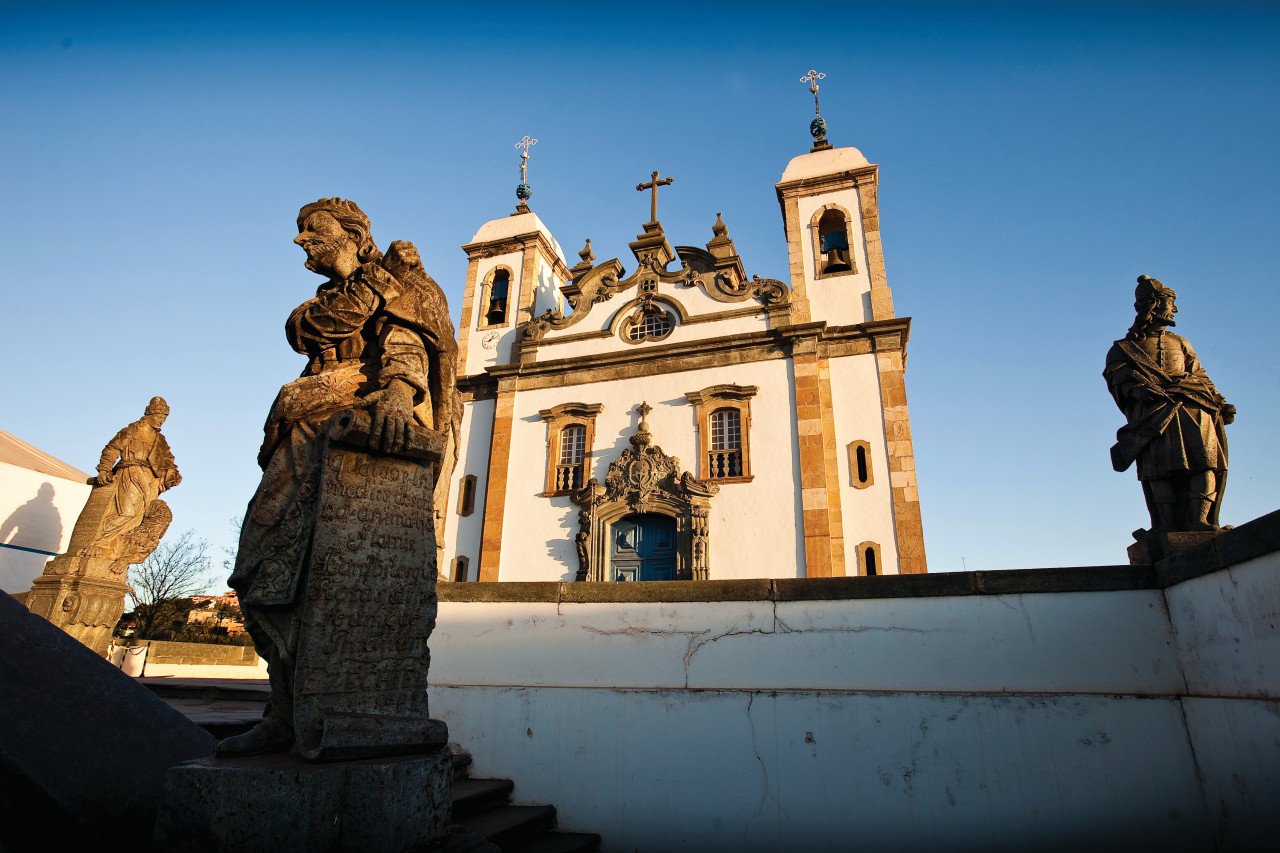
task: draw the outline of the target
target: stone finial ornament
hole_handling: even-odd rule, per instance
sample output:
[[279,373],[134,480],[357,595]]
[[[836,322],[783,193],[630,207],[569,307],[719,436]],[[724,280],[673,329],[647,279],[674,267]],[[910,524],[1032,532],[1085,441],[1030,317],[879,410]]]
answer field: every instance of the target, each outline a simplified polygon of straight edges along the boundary
[[258,654],[268,661],[272,695],[265,720],[249,732],[221,741],[219,756],[239,756],[290,750],[312,760],[411,752],[443,745],[444,725],[429,718],[426,705],[427,641],[436,620],[436,485],[448,482],[460,414],[455,387],[456,342],[444,294],[426,272],[412,243],[393,241],[384,257],[372,240],[368,218],[354,202],[330,197],[305,206],[299,214],[297,243],[307,253],[306,267],[327,278],[313,296],[293,311],[285,325],[288,343],[308,360],[300,378],[283,385],[271,410],[258,459],[264,474],[244,518],[234,571],[230,578]]
[[[1214,387],[1187,339],[1166,330],[1175,325],[1176,293],[1148,275],[1138,277],[1135,298],[1136,319],[1124,338],[1115,342],[1107,355],[1104,376],[1111,394],[1128,421],[1119,430],[1111,453],[1114,470],[1123,472],[1135,463],[1151,517],[1151,530],[1135,530],[1135,539],[1142,541],[1171,534],[1211,534],[1219,529],[1219,513],[1227,475],[1227,444],[1224,426],[1233,422],[1236,411]],[[1168,544],[1148,551],[1145,556],[1156,560],[1173,546]]]
[[161,428],[171,410],[163,398],[153,396],[140,419],[121,429],[102,450],[91,493],[75,525],[67,553],[51,560],[42,576],[36,579],[27,603],[31,610],[55,623],[95,651],[103,651],[123,611],[128,566],[143,562],[156,548],[173,518],[170,509],[158,495],[181,483],[181,476]]

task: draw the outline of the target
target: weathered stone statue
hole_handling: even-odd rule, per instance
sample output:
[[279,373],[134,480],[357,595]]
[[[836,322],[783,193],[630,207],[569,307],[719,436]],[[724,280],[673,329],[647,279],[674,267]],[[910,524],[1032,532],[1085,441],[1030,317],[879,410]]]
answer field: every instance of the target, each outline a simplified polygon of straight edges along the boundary
[[271,693],[264,719],[252,731],[221,741],[214,757],[170,769],[155,838],[156,849],[218,851],[252,849],[417,850],[437,847],[450,828],[451,759],[445,725],[427,714],[428,639],[435,625],[437,558],[433,495],[457,425],[454,332],[442,291],[426,273],[412,244],[394,241],[384,257],[372,239],[369,220],[354,202],[331,197],[307,205],[298,213],[296,242],[307,253],[306,267],[326,278],[314,295],[291,313],[284,330],[291,346],[308,359],[301,377],[281,387],[268,417],[259,459],[264,476],[246,511],[231,581],[256,650],[268,662]]
[[142,418],[121,429],[103,449],[90,495],[75,525],[67,554],[54,558],[34,584],[26,602],[31,610],[60,626],[96,651],[104,651],[110,636],[123,611],[128,566],[143,562],[155,549],[173,519],[168,505],[157,496],[182,482],[171,450],[160,430],[170,411],[162,397],[153,397]]
[[1224,426],[1233,422],[1236,412],[1211,383],[1189,342],[1166,329],[1175,325],[1176,293],[1155,278],[1139,276],[1135,296],[1136,319],[1124,339],[1116,341],[1108,353],[1104,373],[1110,392],[1128,421],[1117,433],[1117,442],[1111,449],[1114,470],[1123,471],[1135,462],[1151,516],[1151,531],[1136,531],[1135,538],[1183,533],[1211,533],[1219,529],[1218,518],[1227,474],[1227,446]]
[[369,220],[354,202],[333,198],[308,204],[299,212],[297,244],[307,253],[306,268],[327,277],[314,296],[293,311],[285,325],[289,345],[309,359],[300,377],[282,387],[269,414],[259,458],[264,476],[247,509],[231,581],[258,653],[269,662],[271,697],[267,715],[255,729],[220,743],[217,755],[232,756],[291,750],[310,759],[390,753],[444,740],[444,725],[428,719],[426,702],[427,640],[435,621],[436,548],[432,497],[455,417],[455,340],[443,293],[425,272],[413,244],[394,241],[385,257],[372,240]]

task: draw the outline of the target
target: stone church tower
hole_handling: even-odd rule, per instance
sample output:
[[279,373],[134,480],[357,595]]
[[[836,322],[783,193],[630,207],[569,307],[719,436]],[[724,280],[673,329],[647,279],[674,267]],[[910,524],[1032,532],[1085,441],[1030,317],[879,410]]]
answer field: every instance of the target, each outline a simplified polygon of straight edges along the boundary
[[818,145],[789,163],[777,185],[790,266],[785,281],[747,273],[719,213],[705,247],[671,246],[658,217],[659,173],[636,188],[651,192],[650,218],[630,246],[635,262],[597,261],[588,241],[572,268],[548,228],[522,199],[515,214],[485,223],[463,248],[469,259],[461,320],[458,374],[464,405],[461,448],[446,510],[443,572],[456,581],[604,581],[812,577],[926,572],[904,373],[909,319],[895,317],[880,243],[876,168],[856,148],[833,148],[818,133]]

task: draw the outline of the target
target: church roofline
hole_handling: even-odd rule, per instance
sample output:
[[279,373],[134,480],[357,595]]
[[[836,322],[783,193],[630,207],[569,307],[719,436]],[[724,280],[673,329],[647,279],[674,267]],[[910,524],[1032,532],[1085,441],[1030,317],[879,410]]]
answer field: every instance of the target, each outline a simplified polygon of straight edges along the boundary
[[872,165],[858,148],[851,147],[843,147],[814,151],[792,158],[785,169],[780,179],[780,184],[820,177],[858,169]]
[[535,235],[541,235],[554,251],[555,255],[567,266],[567,260],[562,248],[546,226],[534,212],[527,212],[488,221],[481,226],[470,241],[462,246],[463,250],[468,252],[483,245],[513,240]]

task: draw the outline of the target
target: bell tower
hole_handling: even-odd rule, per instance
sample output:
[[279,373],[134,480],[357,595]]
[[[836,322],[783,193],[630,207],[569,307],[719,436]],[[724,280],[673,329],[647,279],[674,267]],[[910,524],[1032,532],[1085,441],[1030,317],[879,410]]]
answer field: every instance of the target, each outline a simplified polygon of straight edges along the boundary
[[826,138],[827,124],[818,110],[818,81],[826,76],[812,69],[801,81],[808,82],[815,101],[815,117],[809,127],[815,142],[809,153],[792,158],[775,188],[782,211],[788,248],[790,281],[793,297],[792,322],[822,321],[838,326],[895,318],[892,297],[887,283],[879,225],[877,193],[879,169],[854,147],[834,148]]
[[463,248],[468,257],[459,339],[458,372],[459,377],[483,373],[485,368],[514,361],[518,327],[549,309],[562,308],[561,286],[572,278],[561,247],[527,203],[533,192],[526,180],[529,148],[538,141],[526,136],[514,147],[521,149],[520,182],[516,190],[518,206],[512,215],[486,222]]

